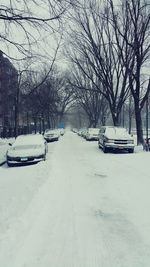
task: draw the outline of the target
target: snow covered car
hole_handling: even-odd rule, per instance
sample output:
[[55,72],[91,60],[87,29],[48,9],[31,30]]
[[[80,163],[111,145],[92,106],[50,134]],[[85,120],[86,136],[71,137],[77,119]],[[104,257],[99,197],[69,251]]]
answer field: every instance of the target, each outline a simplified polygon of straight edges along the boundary
[[86,132],[86,137],[85,135],[86,140],[91,141],[89,140],[94,140],[98,141],[99,135],[99,128],[88,128]]
[[129,153],[133,153],[134,151],[134,141],[133,137],[129,134],[125,128],[110,126],[102,126],[99,132],[99,138],[98,142],[99,148],[102,148],[104,153],[105,153],[112,149],[115,150],[125,150],[129,152]]
[[7,162],[8,166],[19,165],[19,164],[28,163],[32,163],[41,161],[46,159],[46,154],[48,150],[47,142],[46,141],[43,137],[43,136],[39,134],[35,135],[37,134],[33,135],[21,135],[17,137],[15,141],[8,150],[6,155],[7,157]]
[[60,136],[60,133],[58,129],[52,129],[54,130],[50,129],[47,129],[44,134],[44,137],[47,142],[54,141],[58,141]]
[[63,136],[65,133],[65,129],[64,128],[60,128],[59,131],[61,136]]

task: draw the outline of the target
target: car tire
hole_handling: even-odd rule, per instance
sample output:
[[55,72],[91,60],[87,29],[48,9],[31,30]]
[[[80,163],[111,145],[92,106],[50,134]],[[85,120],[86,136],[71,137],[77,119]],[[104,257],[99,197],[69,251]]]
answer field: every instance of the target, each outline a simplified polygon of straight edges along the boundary
[[107,153],[109,149],[106,147],[105,148],[105,143],[103,146],[103,152],[106,153]]
[[45,153],[43,156],[43,161],[46,161],[46,150]]
[[130,153],[134,153],[134,149],[129,149],[128,152]]
[[14,164],[7,162],[8,167],[13,167],[14,165]]

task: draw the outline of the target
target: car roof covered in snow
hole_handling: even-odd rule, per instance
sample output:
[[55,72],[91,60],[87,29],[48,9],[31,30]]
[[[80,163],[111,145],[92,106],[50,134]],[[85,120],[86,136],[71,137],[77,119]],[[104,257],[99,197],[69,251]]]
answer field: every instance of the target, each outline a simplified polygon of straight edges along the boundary
[[43,144],[44,140],[43,136],[40,134],[31,134],[27,135],[21,135],[17,137],[13,145],[26,145],[33,144],[31,145],[36,144]]
[[126,128],[114,126],[106,126],[106,134],[110,136],[112,136],[112,138],[115,138],[115,136],[122,137],[120,136],[128,138],[132,138],[130,134],[128,132]]

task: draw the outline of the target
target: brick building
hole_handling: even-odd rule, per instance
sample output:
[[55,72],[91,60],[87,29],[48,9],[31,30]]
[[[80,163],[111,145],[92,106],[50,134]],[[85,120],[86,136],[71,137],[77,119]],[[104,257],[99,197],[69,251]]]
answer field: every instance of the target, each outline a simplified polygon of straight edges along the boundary
[[5,127],[14,127],[14,114],[15,100],[16,92],[18,84],[18,75],[17,71],[9,59],[4,56],[2,51],[0,49],[0,127],[1,129]]

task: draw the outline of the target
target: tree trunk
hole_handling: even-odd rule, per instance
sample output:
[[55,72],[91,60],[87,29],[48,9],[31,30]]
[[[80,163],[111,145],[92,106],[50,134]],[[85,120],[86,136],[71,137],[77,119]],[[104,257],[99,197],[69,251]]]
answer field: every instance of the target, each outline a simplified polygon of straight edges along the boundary
[[132,117],[130,113],[129,115],[129,131],[128,129],[129,134],[131,134],[132,124]]
[[27,119],[26,117],[27,121],[27,134],[29,134],[29,113],[27,111]]
[[91,128],[92,126],[92,122],[89,120],[88,128]]
[[97,127],[97,123],[96,119],[93,123],[93,128],[96,128]]
[[50,116],[48,112],[47,121],[48,129],[52,128],[51,127]]
[[42,134],[44,134],[45,130],[45,119],[43,114],[42,119]]
[[107,116],[103,115],[102,114],[101,121],[102,126],[105,126],[106,124],[106,117]]
[[128,129],[129,134],[131,134],[132,126],[132,109],[131,111],[132,104],[131,106],[132,102],[132,99],[130,95],[129,102],[129,109],[128,113],[129,117],[129,131]]
[[16,93],[15,104],[15,127],[14,131],[15,139],[18,135],[18,131],[19,123],[19,91],[20,89],[18,84],[16,91],[17,89]]
[[120,122],[119,113],[117,113],[117,114],[112,112],[112,117],[114,126],[120,126]]
[[36,135],[37,131],[37,117],[35,115],[34,120],[34,132]]
[[18,106],[18,101],[15,105],[15,120],[14,133],[15,139],[18,135],[18,115],[19,111]]
[[139,103],[135,103],[135,117],[136,123],[137,139],[137,144],[143,144],[143,133],[142,124],[141,111],[139,107]]
[[42,124],[41,115],[39,118],[39,132],[41,135],[42,131]]

